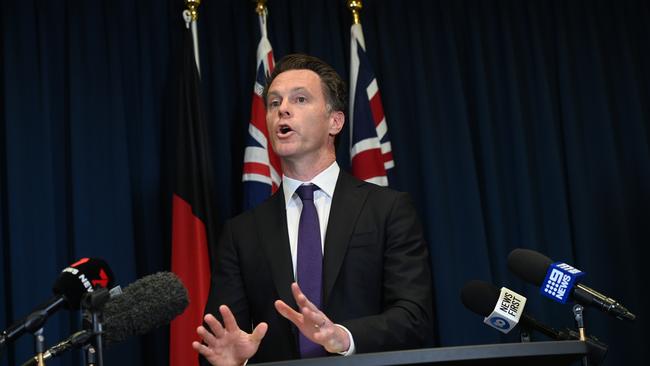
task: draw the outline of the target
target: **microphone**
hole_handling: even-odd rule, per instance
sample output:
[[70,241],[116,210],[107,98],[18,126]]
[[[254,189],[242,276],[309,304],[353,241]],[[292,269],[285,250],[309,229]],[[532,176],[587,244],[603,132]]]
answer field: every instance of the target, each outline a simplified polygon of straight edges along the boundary
[[[500,307],[500,301],[503,290],[513,292],[506,288],[498,289],[488,282],[477,280],[472,280],[465,284],[461,291],[461,300],[465,307],[477,314],[484,316],[487,320],[496,308]],[[541,322],[524,312],[523,308],[525,305],[525,301],[519,311],[520,316],[518,323],[524,328],[535,330],[543,334],[552,339],[559,340],[580,340],[580,334],[574,330],[557,330]],[[586,337],[585,342],[587,343],[589,360],[596,364],[600,364],[604,358],[609,347],[594,337]],[[503,332],[508,333],[496,327],[495,328]],[[485,322],[489,325],[494,327],[491,323]],[[508,331],[515,327],[515,323]]]
[[[123,341],[130,337],[146,334],[154,329],[167,324],[186,309],[189,303],[187,290],[179,278],[171,272],[159,272],[139,279],[123,289],[122,294],[111,298],[104,306],[103,338],[107,345]],[[85,345],[96,334],[91,330],[82,330],[47,350],[43,355],[44,361],[57,356],[68,350]],[[23,366],[37,365],[35,357],[26,361]]]
[[96,286],[105,287],[113,286],[114,278],[113,274],[106,262],[97,258],[84,258],[72,264],[61,272],[53,286],[53,292],[55,296],[39,306],[30,314],[3,331],[0,335],[0,348],[5,344],[18,338],[26,332],[33,332],[41,328],[47,318],[62,308],[73,309],[79,309],[82,296],[87,293],[93,292]]
[[633,321],[637,317],[617,301],[579,282],[578,279],[583,276],[583,272],[565,263],[559,262],[554,262],[549,258],[533,250],[517,248],[513,250],[509,255],[507,260],[509,269],[523,280],[539,287],[542,295],[561,303],[566,303],[569,298],[582,305],[594,307],[619,319]]
[[[488,282],[477,280],[472,280],[465,284],[461,291],[461,300],[465,307],[475,313],[486,317],[484,322],[502,332],[507,333],[519,323],[524,327],[536,330],[550,338],[559,340],[570,339],[564,332],[561,332],[536,320],[524,312],[525,302],[526,298],[506,288],[498,289]],[[501,324],[498,320],[490,320],[490,316],[493,315],[494,310],[501,308],[501,295],[505,290],[523,299],[522,303],[519,307],[517,321],[508,322],[509,327],[505,329],[501,325],[501,329],[494,325]]]
[[161,272],[143,277],[125,288],[122,295],[110,300],[104,308],[104,331],[107,344],[120,342],[132,336],[143,335],[156,328],[168,324],[177,316],[184,312],[189,303],[187,290],[180,279],[173,272]]

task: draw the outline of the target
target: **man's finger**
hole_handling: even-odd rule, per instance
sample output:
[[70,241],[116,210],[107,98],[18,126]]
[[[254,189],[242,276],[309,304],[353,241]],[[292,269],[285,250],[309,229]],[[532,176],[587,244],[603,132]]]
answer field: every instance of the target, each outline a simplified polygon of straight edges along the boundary
[[293,294],[293,298],[296,300],[296,304],[298,304],[298,308],[302,308],[307,307],[313,311],[319,311],[315,304],[301,291],[299,284],[295,282],[291,284],[291,293]]
[[223,327],[219,321],[211,314],[207,314],[204,318],[205,323],[209,326],[210,330],[214,336],[218,337],[222,336],[224,331]]
[[236,322],[236,320],[234,316],[230,310],[226,305],[222,305],[218,308],[222,316],[225,328],[228,332],[235,332],[239,330],[239,328]]
[[211,347],[214,347],[217,343],[217,338],[209,331],[204,327],[203,326],[199,326],[198,328],[197,326],[197,333],[202,340]]
[[274,304],[276,309],[281,315],[289,320],[297,326],[302,326],[303,316],[285,303],[281,300],[277,300]]
[[300,294],[302,294],[301,288],[299,286],[297,282],[293,282],[291,285],[291,290],[294,297],[294,298],[298,296]]
[[297,304],[299,308],[308,307],[314,311],[318,310],[316,306],[307,298],[301,290],[299,286],[295,281],[291,286],[292,293]]
[[206,357],[210,356],[212,352],[211,351],[208,347],[196,341],[193,341],[192,344],[193,349],[200,353],[202,355]]
[[297,282],[293,282],[291,285],[291,290],[295,300],[298,301],[299,297],[302,301],[303,298],[308,300],[307,298],[302,291]]
[[255,327],[251,335],[251,337],[254,341],[259,343],[262,340],[266,333],[268,329],[268,324],[264,322],[262,322]]

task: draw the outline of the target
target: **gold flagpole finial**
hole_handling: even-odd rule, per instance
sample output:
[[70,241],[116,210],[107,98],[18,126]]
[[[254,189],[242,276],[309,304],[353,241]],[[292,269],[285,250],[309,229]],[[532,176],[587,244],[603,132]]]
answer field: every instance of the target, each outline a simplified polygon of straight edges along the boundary
[[348,0],[348,6],[351,11],[352,11],[353,19],[353,24],[360,24],[360,11],[362,8],[362,1],[360,0]]
[[256,12],[259,14],[257,15],[263,16],[266,12],[266,4],[267,0],[254,0],[252,1],[256,1],[257,5],[256,6]]
[[201,2],[201,0],[185,0],[186,5],[190,13],[192,21],[196,21],[198,18],[198,13],[197,9]]

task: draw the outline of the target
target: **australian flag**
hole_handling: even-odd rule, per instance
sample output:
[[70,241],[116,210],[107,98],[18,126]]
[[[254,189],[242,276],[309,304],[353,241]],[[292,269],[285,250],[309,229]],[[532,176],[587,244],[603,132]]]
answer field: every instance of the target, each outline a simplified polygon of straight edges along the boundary
[[266,125],[266,109],[262,95],[266,79],[274,69],[274,59],[271,45],[267,37],[266,26],[266,14],[259,16],[260,20],[261,37],[257,50],[257,69],[251,111],[251,119],[249,123],[244,159],[242,180],[244,184],[244,209],[252,208],[262,202],[278,189],[281,182],[282,175],[280,161],[272,149]]
[[350,152],[353,175],[362,180],[388,187],[388,171],[396,165],[393,160],[391,144],[389,139],[387,122],[384,113],[377,82],[366,53],[362,28],[360,24],[354,24],[351,28],[350,106],[351,110],[350,117],[350,129],[351,133]]

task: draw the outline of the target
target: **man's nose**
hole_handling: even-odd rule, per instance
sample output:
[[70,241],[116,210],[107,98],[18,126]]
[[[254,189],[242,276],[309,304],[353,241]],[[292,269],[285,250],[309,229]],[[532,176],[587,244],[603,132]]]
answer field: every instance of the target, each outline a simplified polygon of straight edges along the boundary
[[282,118],[290,117],[291,115],[290,106],[288,100],[285,98],[281,103],[278,109],[279,116]]

